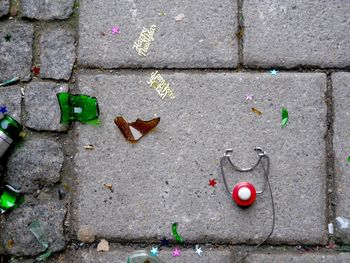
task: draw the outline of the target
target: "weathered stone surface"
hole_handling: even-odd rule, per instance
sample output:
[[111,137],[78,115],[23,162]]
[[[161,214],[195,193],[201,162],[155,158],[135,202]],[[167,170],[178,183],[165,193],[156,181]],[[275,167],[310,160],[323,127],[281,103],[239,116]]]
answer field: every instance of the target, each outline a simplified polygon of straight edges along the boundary
[[[0,78],[1,82],[5,80],[13,78],[18,76],[22,81],[26,81],[30,79],[31,75],[30,71],[32,62],[32,51],[33,35],[34,31],[32,25],[18,22],[15,23],[12,22],[8,23],[1,23],[0,26]],[[8,42],[4,37],[9,36]]]
[[9,10],[10,4],[9,0],[0,0],[0,17],[1,17],[8,14]]
[[13,151],[9,158],[7,165],[7,173],[6,180],[13,185],[25,192],[32,192],[37,190],[42,185],[51,185],[59,181],[60,177],[60,173],[64,159],[63,153],[60,146],[56,141],[49,139],[32,138],[30,139],[26,139],[22,145]]
[[74,0],[57,0],[53,1],[41,0],[21,0],[22,12],[22,16],[30,18],[40,20],[45,20],[64,19],[68,18],[72,14],[73,10]]
[[337,201],[336,212],[337,216],[341,216],[350,218],[350,196],[349,192],[350,186],[350,169],[349,171],[350,164],[347,159],[350,154],[350,136],[349,132],[350,128],[350,124],[348,121],[350,114],[350,106],[349,102],[350,96],[350,73],[334,73],[332,76],[334,103],[334,129],[333,144],[335,156],[336,189],[337,193]]
[[59,29],[55,30],[48,30],[44,32],[41,36],[40,43],[41,52],[40,56],[41,62],[40,76],[43,78],[60,79],[69,80],[71,74],[75,59],[75,41],[73,33],[67,30],[63,29]]
[[60,84],[52,82],[32,82],[26,86],[24,99],[26,116],[26,126],[33,129],[37,130],[56,131],[63,131],[67,130],[67,125],[60,124],[60,120],[61,114],[60,107],[57,98],[56,94],[60,92],[67,92],[69,87],[65,84]]
[[[295,263],[339,263],[350,262],[350,253],[337,253],[333,254],[315,253],[302,253],[304,254],[297,253],[283,253],[279,254],[275,253],[271,254],[259,253],[255,253],[247,257],[248,258],[243,262],[250,263]],[[232,261],[235,262],[237,261]]]
[[243,2],[243,13],[245,30],[244,41],[244,64],[253,67],[270,67],[274,66],[290,68],[300,65],[307,66],[332,67],[345,67],[350,65],[350,2],[341,0],[329,1],[325,0],[315,1],[302,1],[304,0],[290,1],[286,0],[280,1],[272,1],[248,0]]
[[[162,249],[160,252],[159,256],[164,262],[171,263],[196,263],[194,262],[209,263],[217,262],[224,263],[233,263],[233,256],[231,251],[227,249],[216,249],[203,247],[204,252],[201,258],[194,253],[195,249],[181,249],[181,257],[172,257],[172,251],[170,248]],[[136,250],[129,247],[117,246],[112,250],[114,251],[97,253],[96,249],[86,250],[82,250],[74,252],[69,253],[62,258],[64,259],[60,262],[69,263],[124,263],[127,261],[127,257],[134,252],[141,249]]]
[[[189,73],[160,72],[165,80],[169,81],[176,97],[174,100],[161,100],[156,91],[147,85],[151,71],[137,72],[121,71],[119,75],[82,73],[78,76],[80,92],[98,97],[102,124],[97,127],[77,125],[77,153],[75,161],[79,193],[75,199],[74,222],[76,231],[87,224],[94,228],[97,237],[115,240],[144,240],[156,242],[164,236],[168,236],[172,223],[179,222],[179,231],[187,241],[243,243],[258,243],[268,234],[272,220],[271,205],[268,192],[258,197],[256,203],[249,209],[244,210],[234,205],[225,192],[220,173],[219,160],[227,148],[234,148],[233,161],[242,167],[252,165],[258,159],[253,147],[260,146],[268,153],[271,159],[270,177],[276,206],[276,229],[269,242],[324,244],[327,239],[325,223],[325,145],[323,137],[325,132],[326,112],[324,93],[326,86],[326,75],[321,73],[281,73],[274,77],[269,74]],[[162,119],[156,130],[143,138],[135,145],[127,142],[112,120],[117,116],[123,116],[131,122],[139,118],[147,120],[159,115]],[[258,189],[262,187],[263,175],[261,169],[253,173],[233,174],[228,181],[230,187],[241,180],[250,180]],[[282,130],[280,111],[282,106],[287,107],[290,118],[288,125]],[[217,178],[219,183],[214,189],[208,186],[208,179]],[[254,101],[245,101],[245,93],[254,93]],[[115,191],[111,192],[102,185],[108,183],[112,184]],[[253,106],[264,113],[260,116],[251,112]],[[85,150],[83,145],[94,144],[95,150]]]
[[[127,1],[117,2],[113,0],[96,1],[90,0],[84,0],[80,2],[79,37],[79,44],[78,61],[80,65],[109,68],[128,67],[185,68],[229,68],[236,67],[238,59],[238,47],[235,34],[237,30],[237,2],[232,0],[204,1]],[[151,44],[146,57],[139,56],[133,48],[134,42],[138,39],[143,27],[149,29],[152,24],[157,26],[154,35],[154,40]],[[119,26],[121,33],[113,35],[111,31],[113,26]],[[182,21],[175,21],[175,17],[182,13],[186,16]]]
[[[16,85],[15,86],[3,87],[0,88],[0,106],[4,107],[5,105],[7,109],[9,111],[5,113],[8,114],[13,117],[18,121],[21,122],[21,91],[20,86]],[[0,112],[0,117],[2,117],[2,115]]]
[[[66,208],[59,202],[52,202],[54,201],[43,204],[29,205],[24,205],[11,212],[6,218],[5,227],[0,230],[0,239],[3,251],[3,253],[9,253],[18,256],[33,255],[37,255],[45,250],[30,231],[28,225],[34,221],[39,221],[42,228],[45,232],[51,248],[54,252],[61,250],[65,247],[65,240],[63,232],[63,223],[66,212]],[[9,248],[8,243],[9,240],[13,240],[13,246]]]

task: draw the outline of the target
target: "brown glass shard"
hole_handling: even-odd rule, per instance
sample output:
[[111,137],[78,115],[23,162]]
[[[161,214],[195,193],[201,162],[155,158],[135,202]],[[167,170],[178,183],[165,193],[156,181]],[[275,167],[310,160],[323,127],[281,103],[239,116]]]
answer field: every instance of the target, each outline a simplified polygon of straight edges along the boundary
[[138,119],[134,122],[130,123],[126,122],[124,118],[122,117],[117,117],[114,121],[115,123],[123,134],[126,139],[132,142],[136,142],[150,131],[157,126],[160,121],[160,117],[147,121],[145,121]]

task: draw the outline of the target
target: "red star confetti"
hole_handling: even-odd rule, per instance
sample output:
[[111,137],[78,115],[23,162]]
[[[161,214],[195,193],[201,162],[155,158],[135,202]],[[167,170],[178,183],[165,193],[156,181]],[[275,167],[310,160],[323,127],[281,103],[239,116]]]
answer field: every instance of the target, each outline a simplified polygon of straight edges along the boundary
[[172,253],[173,257],[179,257],[181,254],[181,252],[179,248],[177,246],[173,251]]
[[35,66],[33,68],[32,66],[32,71],[35,76],[38,76],[40,73],[40,68]]
[[209,179],[209,186],[216,187],[214,186],[218,183],[215,181],[217,179]]

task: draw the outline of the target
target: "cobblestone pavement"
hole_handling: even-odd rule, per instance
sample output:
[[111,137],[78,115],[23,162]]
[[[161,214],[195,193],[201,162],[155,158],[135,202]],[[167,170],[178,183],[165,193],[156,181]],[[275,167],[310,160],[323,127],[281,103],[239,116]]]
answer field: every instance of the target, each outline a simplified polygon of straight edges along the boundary
[[[350,134],[350,1],[231,0],[203,1],[137,0],[75,0],[0,0],[0,82],[19,76],[20,81],[10,86],[0,88],[0,106],[6,106],[9,113],[25,126],[25,138],[14,144],[0,160],[0,181],[11,183],[25,194],[26,201],[23,205],[0,218],[0,262],[34,262],[36,257],[45,251],[29,229],[30,222],[40,221],[53,253],[48,262],[114,262],[126,262],[127,256],[137,250],[156,248],[164,237],[170,241],[170,247],[162,247],[158,255],[166,262],[250,262],[350,262],[350,238],[345,239],[337,227],[334,234],[328,232],[328,225],[340,216],[350,217]],[[220,159],[226,149],[233,148],[233,162],[243,167],[251,166],[257,159],[254,146],[261,146],[271,158],[270,178],[276,213],[275,229],[271,237],[257,249],[253,249],[268,235],[273,219],[270,195],[266,190],[249,209],[238,208],[227,196],[220,171]],[[63,91],[97,96],[100,109],[100,125],[94,126],[77,123],[70,125],[59,124],[61,114],[56,94]],[[128,120],[162,118],[156,129],[133,145],[126,141],[114,123],[116,116],[122,116]],[[176,98],[163,100],[148,83],[155,70],[170,84]],[[260,190],[264,183],[261,168],[251,173],[235,173],[227,178],[230,187],[241,181],[249,180]],[[149,42],[149,52],[138,50],[136,43],[144,29],[156,28],[153,36],[143,36],[143,42]],[[176,245],[170,229],[175,221],[185,245]],[[102,238],[109,242],[109,252],[97,252],[97,245]],[[281,107],[288,109],[289,123],[281,129]],[[194,247],[198,244],[203,248],[203,257],[197,256]],[[175,247],[181,248],[181,257],[171,256]],[[217,179],[214,188],[208,185],[210,179]],[[262,113],[251,112],[253,107]]]

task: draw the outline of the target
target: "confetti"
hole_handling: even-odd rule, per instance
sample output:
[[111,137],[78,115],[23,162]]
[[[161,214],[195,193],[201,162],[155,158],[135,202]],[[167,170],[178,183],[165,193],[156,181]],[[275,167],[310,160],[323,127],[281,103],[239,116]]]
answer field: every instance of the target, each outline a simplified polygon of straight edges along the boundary
[[252,112],[256,113],[258,115],[262,115],[262,112],[257,109],[253,107],[252,110]]
[[6,34],[4,38],[6,42],[10,42],[12,37],[10,34]]
[[160,117],[147,121],[145,121],[138,119],[134,122],[130,123],[126,122],[124,118],[122,117],[117,117],[114,121],[124,136],[125,138],[131,142],[136,142],[141,138],[148,133],[157,126],[160,121]]
[[146,56],[151,42],[152,41],[154,40],[153,36],[156,28],[156,25],[151,25],[150,29],[143,28],[137,41],[135,43],[134,41],[133,49],[135,49],[140,56]]
[[185,17],[186,16],[182,13],[180,14],[179,14],[175,17],[175,21],[180,21],[184,19]]
[[283,107],[281,111],[281,119],[282,117],[281,123],[281,127],[284,128],[287,124],[289,119],[289,115],[287,109]]
[[217,179],[209,179],[209,186],[216,187],[214,186],[218,183],[215,181]]
[[172,228],[172,234],[177,242],[183,244],[184,242],[182,237],[177,233],[177,229],[178,223],[173,223]]
[[0,113],[4,114],[5,113],[9,111],[7,109],[6,106],[0,106]]
[[120,28],[117,26],[113,26],[111,30],[113,35],[119,34],[120,32]]
[[246,94],[246,96],[245,94],[246,100],[253,100],[253,94],[249,93],[251,94]]
[[165,99],[167,96],[171,99],[174,99],[175,97],[172,90],[169,86],[169,83],[165,81],[163,77],[157,71],[151,73],[151,76],[149,81],[147,81],[147,85],[148,83],[152,89],[153,87],[157,92],[161,99]]
[[179,248],[175,248],[172,253],[173,257],[179,257],[181,254],[181,252]]
[[35,66],[33,68],[32,66],[32,71],[35,76],[38,76],[40,73],[40,68]]
[[161,246],[169,246],[169,240],[168,240],[164,237],[161,241]]
[[158,256],[158,254],[159,252],[157,247],[152,247],[151,251],[150,251],[153,256]]
[[8,85],[13,83],[19,80],[19,77],[14,77],[14,78],[7,80],[2,83],[0,83],[0,87]]
[[196,245],[195,248],[196,251],[194,252],[199,255],[197,256],[202,256],[203,252],[200,246],[198,245]]
[[278,71],[274,69],[270,71],[271,75],[276,76],[278,72]]

